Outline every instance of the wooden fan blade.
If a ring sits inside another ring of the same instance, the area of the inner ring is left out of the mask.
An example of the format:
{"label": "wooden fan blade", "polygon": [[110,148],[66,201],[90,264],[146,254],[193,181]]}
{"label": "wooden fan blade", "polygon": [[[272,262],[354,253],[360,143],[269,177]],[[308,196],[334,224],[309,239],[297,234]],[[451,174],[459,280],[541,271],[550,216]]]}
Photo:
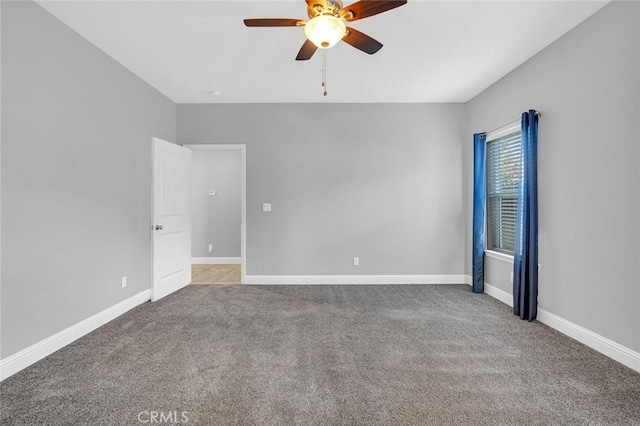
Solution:
{"label": "wooden fan blade", "polygon": [[350,27],[347,27],[347,35],[341,40],[360,50],[371,55],[375,53],[380,50],[383,46],[381,43],[367,35],[354,29]]}
{"label": "wooden fan blade", "polygon": [[343,8],[340,13],[340,17],[346,21],[354,21],[372,16],[401,6],[407,3],[407,0],[392,0],[388,1],[384,0],[362,0]]}
{"label": "wooden fan blade", "polygon": [[258,18],[254,19],[245,19],[244,24],[248,27],[291,27],[304,26],[306,23],[306,21],[298,19],[284,18]]}
{"label": "wooden fan blade", "polygon": [[317,46],[307,39],[301,48],[296,58],[297,61],[306,60],[308,60],[313,56],[317,49]]}

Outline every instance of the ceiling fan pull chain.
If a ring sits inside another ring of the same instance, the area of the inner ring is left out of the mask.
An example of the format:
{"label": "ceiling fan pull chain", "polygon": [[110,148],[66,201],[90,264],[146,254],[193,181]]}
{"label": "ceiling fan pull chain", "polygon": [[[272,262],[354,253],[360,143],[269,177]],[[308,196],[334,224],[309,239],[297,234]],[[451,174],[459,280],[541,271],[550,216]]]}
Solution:
{"label": "ceiling fan pull chain", "polygon": [[323,62],[322,85],[324,89],[323,95],[326,97],[327,95],[327,77],[326,79],[327,73],[327,49],[323,49]]}

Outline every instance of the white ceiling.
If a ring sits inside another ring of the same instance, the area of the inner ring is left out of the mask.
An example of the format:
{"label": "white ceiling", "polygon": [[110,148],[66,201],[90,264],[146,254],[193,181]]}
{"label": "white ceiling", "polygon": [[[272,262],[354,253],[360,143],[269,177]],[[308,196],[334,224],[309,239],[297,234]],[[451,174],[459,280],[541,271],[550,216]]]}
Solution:
{"label": "white ceiling", "polygon": [[[252,17],[277,17],[306,18],[305,0],[233,1],[210,0],[197,2],[187,1],[39,1],[40,5],[151,85],[177,103],[278,102],[466,102],[604,6],[609,1],[444,1],[410,0],[406,6],[350,24],[355,28],[370,35],[384,44],[383,49],[371,57],[342,42],[328,51],[328,97],[322,97],[321,79],[322,55],[319,50],[310,61],[301,62],[293,60],[305,39],[303,28],[246,28],[241,20]],[[213,90],[221,91],[220,97],[210,95]]]}

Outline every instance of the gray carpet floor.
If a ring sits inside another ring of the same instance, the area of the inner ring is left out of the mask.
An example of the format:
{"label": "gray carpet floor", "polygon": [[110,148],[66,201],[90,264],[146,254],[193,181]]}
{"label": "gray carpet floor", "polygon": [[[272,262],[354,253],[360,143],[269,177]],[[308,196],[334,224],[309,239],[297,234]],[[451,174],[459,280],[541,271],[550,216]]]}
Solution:
{"label": "gray carpet floor", "polygon": [[183,411],[189,424],[238,425],[640,425],[640,375],[573,340],[537,322],[519,321],[506,306],[488,296],[472,294],[467,286],[190,286],[156,303],[146,303],[0,383],[2,406],[0,421],[3,425],[59,424],[64,425],[140,425],[138,418],[150,424],[150,411],[177,414],[184,424]]}

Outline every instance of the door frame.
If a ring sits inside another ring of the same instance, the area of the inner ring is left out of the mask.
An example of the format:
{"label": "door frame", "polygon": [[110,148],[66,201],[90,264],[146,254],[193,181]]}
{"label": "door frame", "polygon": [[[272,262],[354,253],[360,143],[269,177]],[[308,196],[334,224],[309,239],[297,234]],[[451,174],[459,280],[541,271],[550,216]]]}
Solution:
{"label": "door frame", "polygon": [[185,144],[184,147],[194,151],[198,150],[209,151],[239,150],[241,154],[241,227],[241,284],[245,284],[246,270],[246,144]]}

